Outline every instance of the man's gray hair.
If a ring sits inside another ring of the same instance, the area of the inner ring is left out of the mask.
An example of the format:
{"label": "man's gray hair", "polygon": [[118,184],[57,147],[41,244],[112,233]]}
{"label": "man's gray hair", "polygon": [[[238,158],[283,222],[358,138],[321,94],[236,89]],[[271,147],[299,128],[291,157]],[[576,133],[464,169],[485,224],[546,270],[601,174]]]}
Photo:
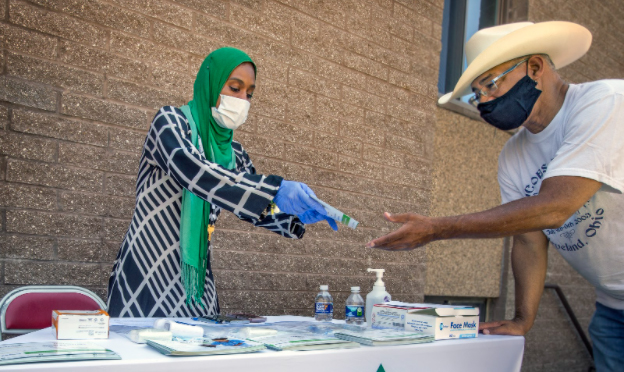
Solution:
{"label": "man's gray hair", "polygon": [[535,54],[531,55],[527,55],[520,57],[514,59],[509,62],[513,61],[515,63],[519,62],[523,59],[536,55],[542,57],[547,63],[552,70],[556,70],[556,67],[549,56],[550,55],[544,54]]}
{"label": "man's gray hair", "polygon": [[540,56],[544,58],[550,67],[554,70],[556,70],[556,67],[549,56],[550,55],[544,54],[537,54]]}

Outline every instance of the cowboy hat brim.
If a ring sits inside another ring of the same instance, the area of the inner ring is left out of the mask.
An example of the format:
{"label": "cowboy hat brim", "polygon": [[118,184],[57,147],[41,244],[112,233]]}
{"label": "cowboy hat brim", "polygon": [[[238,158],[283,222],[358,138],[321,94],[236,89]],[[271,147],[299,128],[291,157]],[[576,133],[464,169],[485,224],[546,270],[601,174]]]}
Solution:
{"label": "cowboy hat brim", "polygon": [[547,54],[557,69],[561,68],[575,61],[584,55],[589,49],[592,39],[591,33],[584,27],[574,23],[559,21],[549,21],[535,24],[531,24],[511,32],[499,38],[477,55],[462,74],[453,91],[439,98],[438,103],[444,104],[455,98],[471,93],[471,85],[474,80],[485,72],[501,64],[516,58],[536,54]]}

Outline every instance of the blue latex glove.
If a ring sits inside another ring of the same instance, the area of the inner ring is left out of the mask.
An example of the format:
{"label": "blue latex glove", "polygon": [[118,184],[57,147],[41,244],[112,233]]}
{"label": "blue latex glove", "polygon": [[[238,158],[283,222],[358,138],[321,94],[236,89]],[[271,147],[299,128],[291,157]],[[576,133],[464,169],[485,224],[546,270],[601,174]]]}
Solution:
{"label": "blue latex glove", "polygon": [[280,188],[273,201],[282,212],[298,216],[303,223],[315,223],[325,218],[333,229],[337,231],[337,226],[334,221],[325,214],[327,213],[321,204],[311,198],[310,196],[316,196],[314,193],[306,184],[297,182],[284,180],[281,184]]}
{"label": "blue latex glove", "polygon": [[334,231],[338,231],[338,227],[336,221],[332,218],[320,214],[315,210],[310,210],[297,217],[305,224],[311,224],[316,223],[323,220],[326,220],[330,226]]}

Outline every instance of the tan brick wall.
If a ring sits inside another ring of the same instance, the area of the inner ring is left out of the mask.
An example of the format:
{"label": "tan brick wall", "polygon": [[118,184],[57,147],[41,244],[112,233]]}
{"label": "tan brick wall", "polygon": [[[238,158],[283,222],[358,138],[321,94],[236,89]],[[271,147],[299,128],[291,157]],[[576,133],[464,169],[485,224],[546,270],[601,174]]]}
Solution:
{"label": "tan brick wall", "polygon": [[[436,117],[435,129],[432,200],[431,216],[449,216],[477,212],[500,205],[500,196],[497,178],[497,165],[498,155],[510,135],[493,127],[482,121],[474,120],[439,107]],[[466,240],[450,240],[434,242],[426,247],[427,263],[425,294],[439,296],[482,297],[498,297],[500,292],[501,264],[503,249],[502,239],[468,239]]]}
{"label": "tan brick wall", "polygon": [[146,131],[157,107],[168,104],[180,105],[191,98],[194,76],[205,55],[219,46],[231,45],[247,51],[258,64],[259,74],[250,119],[235,135],[248,150],[259,172],[276,174],[308,183],[322,198],[363,222],[355,232],[344,228],[334,235],[325,225],[311,226],[302,242],[281,239],[224,215],[217,228],[214,263],[218,288],[224,308],[274,313],[312,314],[313,298],[319,284],[329,284],[340,317],[350,285],[361,285],[365,293],[372,287],[372,277],[364,271],[369,266],[386,268],[388,291],[398,299],[413,301],[423,299],[425,250],[396,254],[365,250],[364,243],[390,229],[380,216],[383,210],[429,212],[437,74],[443,1],[189,0],[4,0],[0,2],[0,243],[0,295],[17,286],[29,284],[76,284],[91,288],[104,298],[109,271],[132,214],[137,165]]}

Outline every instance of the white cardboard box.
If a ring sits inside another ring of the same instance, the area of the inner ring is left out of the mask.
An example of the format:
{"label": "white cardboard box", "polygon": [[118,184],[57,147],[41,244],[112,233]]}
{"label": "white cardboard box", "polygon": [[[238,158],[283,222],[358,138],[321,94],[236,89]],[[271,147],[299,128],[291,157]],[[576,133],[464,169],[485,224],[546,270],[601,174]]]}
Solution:
{"label": "white cardboard box", "polygon": [[374,329],[388,329],[405,330],[405,321],[408,311],[428,308],[427,306],[423,307],[415,306],[420,304],[409,304],[396,301],[386,302],[388,303],[377,304],[373,306],[371,317],[371,327]]}
{"label": "white cardboard box", "polygon": [[103,310],[84,311],[78,310],[54,310],[52,313],[52,328],[57,339],[61,340],[80,339],[105,339],[109,337],[109,315]]}
{"label": "white cardboard box", "polygon": [[405,325],[405,330],[422,332],[429,335],[433,335],[435,340],[465,338],[474,338],[478,337],[479,320],[479,309],[471,307],[457,307],[431,304],[430,308],[410,311],[406,316]]}

